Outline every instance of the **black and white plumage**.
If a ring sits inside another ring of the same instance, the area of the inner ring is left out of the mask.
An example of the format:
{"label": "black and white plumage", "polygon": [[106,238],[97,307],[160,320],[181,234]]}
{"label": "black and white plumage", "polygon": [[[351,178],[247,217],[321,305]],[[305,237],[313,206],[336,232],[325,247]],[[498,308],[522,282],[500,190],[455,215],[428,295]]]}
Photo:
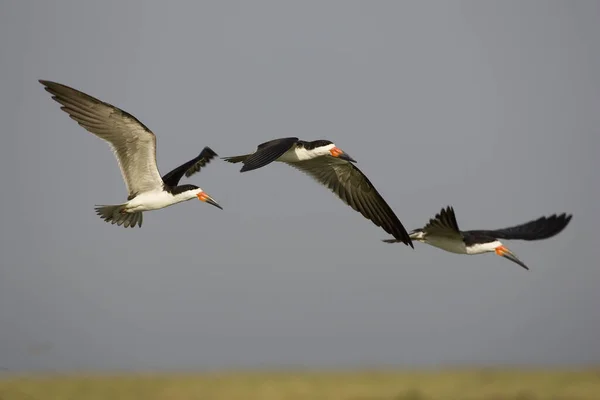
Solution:
{"label": "black and white plumage", "polygon": [[200,155],[161,177],[156,164],[156,138],[153,132],[132,115],[112,105],[99,100],[80,91],[55,82],[40,80],[55,101],[62,105],[61,109],[80,125],[90,132],[107,142],[115,154],[128,191],[128,201],[122,204],[97,206],[95,209],[98,215],[107,222],[126,227],[142,226],[142,212],[159,209],[195,198],[221,208],[214,200],[199,187],[192,185],[177,185],[184,174],[191,175],[218,155],[211,149],[206,146]]}
{"label": "black and white plumage", "polygon": [[410,237],[396,215],[375,188],[368,178],[354,165],[356,161],[329,140],[302,141],[295,137],[289,137],[269,141],[259,145],[254,153],[238,156],[222,158],[231,163],[243,163],[240,173],[263,167],[274,161],[283,162],[307,174],[323,185],[327,187],[348,205],[388,233],[394,236],[397,241],[413,247]]}
{"label": "black and white plumage", "polygon": [[[493,252],[514,262],[526,269],[530,269],[512,253],[500,240],[524,240],[529,241],[547,239],[560,233],[570,222],[572,215],[562,214],[541,217],[523,224],[501,229],[491,230],[478,230],[460,231],[455,216],[453,208],[449,206],[443,209],[422,228],[413,230],[410,234],[411,239],[454,253],[472,255]],[[398,242],[394,239],[388,239],[383,242],[392,243]]]}

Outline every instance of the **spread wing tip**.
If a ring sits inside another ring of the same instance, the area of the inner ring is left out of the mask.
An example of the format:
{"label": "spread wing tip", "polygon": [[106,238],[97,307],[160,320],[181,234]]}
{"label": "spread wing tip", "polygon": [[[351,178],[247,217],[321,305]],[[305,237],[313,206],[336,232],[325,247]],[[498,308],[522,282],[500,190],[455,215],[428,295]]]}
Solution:
{"label": "spread wing tip", "polygon": [[209,155],[211,159],[212,158],[219,156],[218,155],[213,149],[208,146],[205,146],[201,153],[206,153],[207,158]]}
{"label": "spread wing tip", "polygon": [[218,157],[218,155],[211,147],[205,146],[198,156],[196,161],[185,171],[185,176],[189,178],[191,176],[198,172],[204,167],[208,164],[216,157]]}
{"label": "spread wing tip", "polygon": [[448,230],[456,233],[460,232],[456,219],[454,210],[452,206],[449,205],[443,208],[432,218],[428,222],[421,230],[422,231],[426,232],[443,229],[444,230]]}

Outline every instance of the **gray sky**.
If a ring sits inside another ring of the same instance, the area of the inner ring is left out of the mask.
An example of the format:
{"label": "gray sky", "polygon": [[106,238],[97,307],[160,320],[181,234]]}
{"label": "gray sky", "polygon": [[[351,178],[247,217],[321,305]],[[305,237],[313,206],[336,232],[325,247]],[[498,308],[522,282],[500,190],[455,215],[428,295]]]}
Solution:
{"label": "gray sky", "polygon": [[[600,267],[597,260],[600,192],[597,178],[600,116],[600,3],[592,1],[438,1],[314,1],[299,2],[3,1],[0,6],[0,170],[2,189],[0,260],[0,366],[14,370],[122,369],[390,365],[426,366],[456,363],[584,363],[600,361]],[[509,247],[532,268],[529,272],[495,255],[458,256],[415,242],[415,249],[381,242],[387,235],[308,177],[281,163],[240,175],[238,166],[218,160],[187,182],[201,186],[224,207],[224,211],[193,201],[145,214],[143,229],[125,229],[105,223],[94,214],[93,205],[122,203],[127,193],[109,146],[71,121],[36,80],[54,79],[129,111],[157,133],[159,170],[165,173],[210,145],[221,157],[251,152],[259,142],[294,135],[306,140],[330,139],[354,157],[409,230],[421,226],[444,206],[454,205],[461,229],[499,228],[558,212],[574,213],[572,224],[557,237],[541,242],[510,242]]]}

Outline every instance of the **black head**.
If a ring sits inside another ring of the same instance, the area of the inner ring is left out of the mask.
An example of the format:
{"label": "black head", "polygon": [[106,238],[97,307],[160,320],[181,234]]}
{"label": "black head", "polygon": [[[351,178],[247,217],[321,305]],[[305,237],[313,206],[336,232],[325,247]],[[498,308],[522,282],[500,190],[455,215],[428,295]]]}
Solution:
{"label": "black head", "polygon": [[185,185],[180,185],[173,187],[169,187],[165,185],[165,190],[172,194],[173,195],[175,195],[191,190],[199,189],[199,187],[194,185],[188,184],[183,184]]}
{"label": "black head", "polygon": [[309,141],[311,142],[305,141],[299,141],[298,143],[298,147],[302,147],[308,150],[333,144],[334,143],[328,140],[316,140],[314,141]]}

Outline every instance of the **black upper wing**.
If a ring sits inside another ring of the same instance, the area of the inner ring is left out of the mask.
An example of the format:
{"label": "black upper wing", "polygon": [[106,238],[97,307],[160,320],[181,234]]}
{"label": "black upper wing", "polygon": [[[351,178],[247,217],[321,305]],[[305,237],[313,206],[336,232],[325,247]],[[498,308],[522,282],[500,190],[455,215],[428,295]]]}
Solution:
{"label": "black upper wing", "polygon": [[264,166],[274,161],[291,148],[299,139],[295,137],[276,139],[260,144],[257,148],[256,152],[248,156],[243,162],[244,166],[241,168],[240,172],[250,171]]}
{"label": "black upper wing", "polygon": [[[410,235],[417,235],[412,238],[419,236],[418,233],[422,233],[426,237],[432,235],[432,236],[443,237],[458,240],[462,240],[462,235],[458,227],[453,208],[449,205],[447,208],[443,209],[433,218],[422,228],[415,229],[410,232]],[[400,240],[394,239],[384,239],[383,242],[390,243],[396,243]]]}
{"label": "black upper wing", "polygon": [[214,152],[210,147],[205,147],[198,157],[196,162],[191,165],[185,172],[185,177],[189,177],[196,173],[200,172],[201,168],[208,164],[212,159],[218,156],[216,152]]}
{"label": "black upper wing", "polygon": [[288,164],[306,173],[316,180],[330,189],[343,201],[357,211],[400,241],[414,248],[411,239],[400,221],[393,211],[366,176],[352,163],[331,157],[319,157],[310,160]]}
{"label": "black upper wing", "polygon": [[526,240],[528,241],[546,239],[556,235],[562,231],[569,223],[573,216],[564,213],[559,215],[554,214],[548,217],[541,217],[537,219],[520,225],[496,230],[488,230],[466,231],[465,234],[480,236],[487,236],[499,239],[514,240]]}
{"label": "black upper wing", "polygon": [[174,169],[162,177],[163,182],[167,185],[173,187],[177,186],[184,174],[188,177],[200,171],[200,169],[210,162],[214,158],[218,156],[210,147],[205,147],[198,156]]}
{"label": "black upper wing", "polygon": [[449,206],[443,209],[431,219],[429,221],[421,230],[426,234],[441,236],[447,236],[461,234],[456,220],[454,211],[453,207]]}

